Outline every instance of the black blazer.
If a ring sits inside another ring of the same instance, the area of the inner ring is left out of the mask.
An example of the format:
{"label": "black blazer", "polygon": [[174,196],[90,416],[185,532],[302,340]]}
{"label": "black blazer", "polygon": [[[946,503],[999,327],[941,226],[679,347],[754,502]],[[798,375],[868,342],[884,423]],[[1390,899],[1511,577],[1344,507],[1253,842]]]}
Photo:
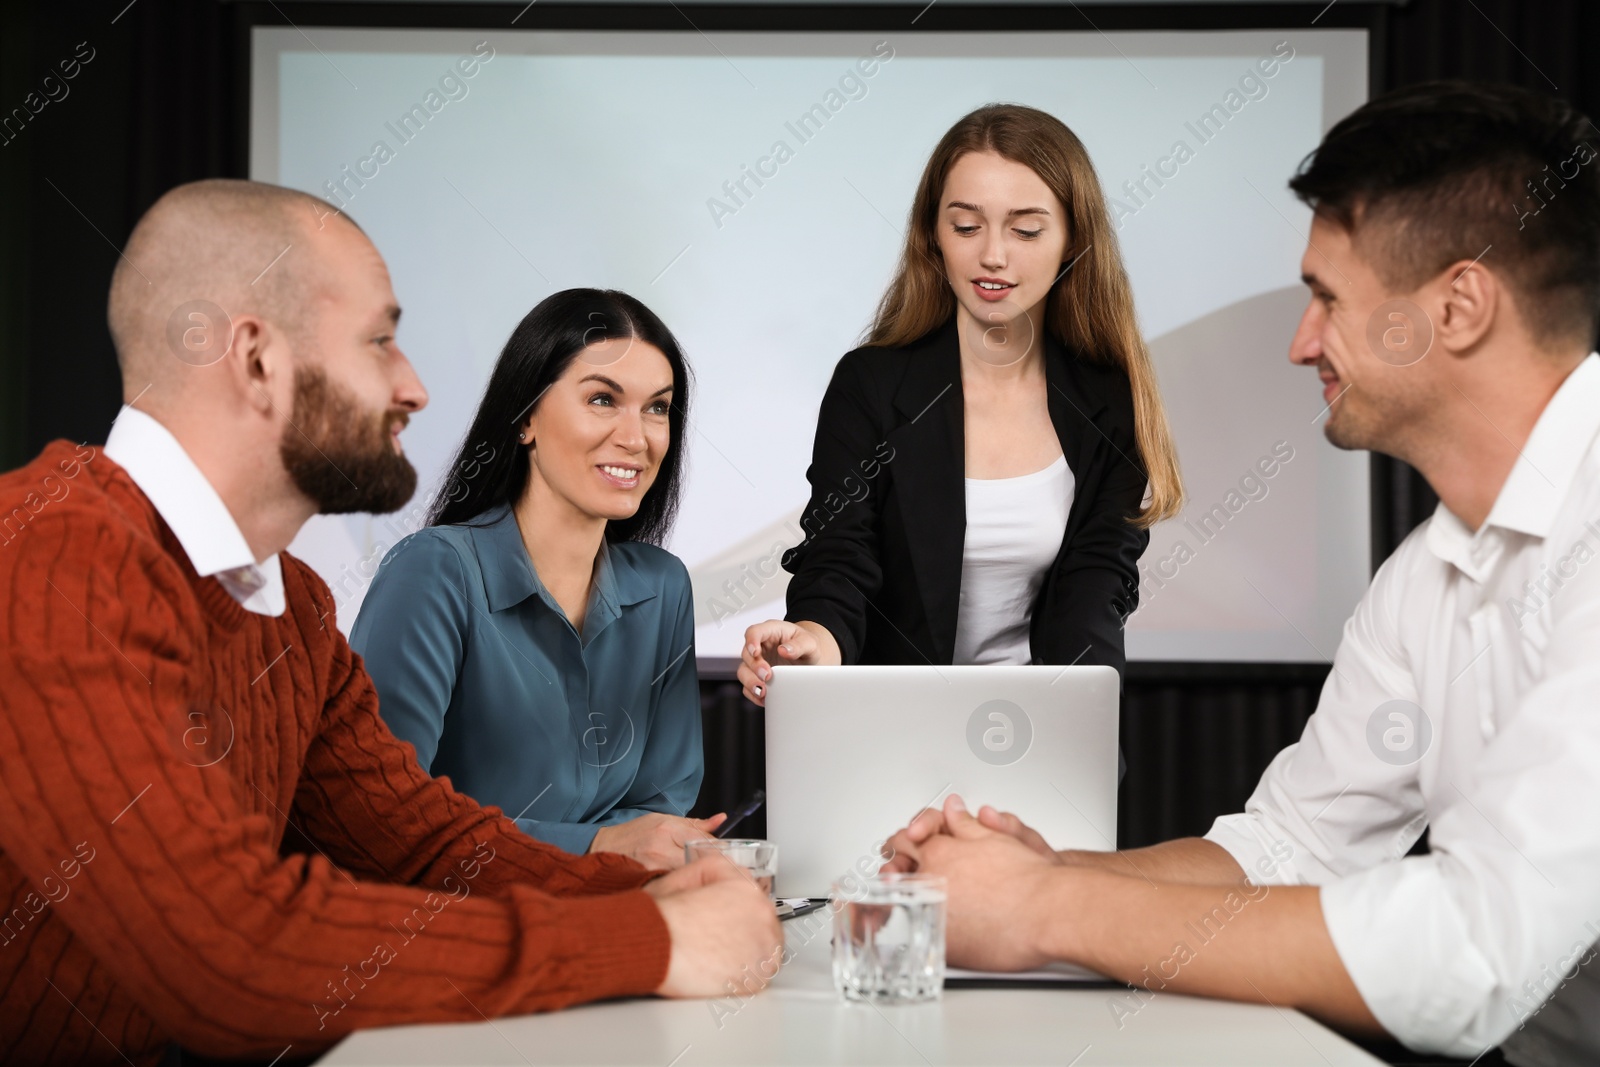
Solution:
{"label": "black blazer", "polygon": [[[807,474],[813,493],[801,520],[806,538],[781,561],[793,576],[787,591],[787,619],[819,622],[835,636],[845,664],[950,664],[953,659],[965,532],[964,410],[955,316],[911,345],[898,348],[857,348],[840,359],[820,407],[813,458]],[[1105,664],[1122,671],[1125,661],[1123,622],[1138,604],[1138,560],[1148,542],[1148,531],[1129,522],[1138,512],[1148,482],[1136,449],[1131,388],[1123,370],[1078,358],[1047,336],[1044,354],[1050,416],[1075,480],[1075,493],[1060,549],[1031,609],[1030,660],[1038,664]]]}

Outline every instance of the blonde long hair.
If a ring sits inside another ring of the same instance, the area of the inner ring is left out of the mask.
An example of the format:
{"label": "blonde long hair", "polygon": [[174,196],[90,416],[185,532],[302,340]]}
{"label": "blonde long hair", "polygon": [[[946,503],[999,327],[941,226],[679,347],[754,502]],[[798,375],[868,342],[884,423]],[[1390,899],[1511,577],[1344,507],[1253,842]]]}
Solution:
{"label": "blonde long hair", "polygon": [[939,142],[922,175],[909,215],[906,243],[896,273],[880,304],[864,344],[891,348],[911,343],[943,324],[957,308],[934,232],[946,178],[957,160],[969,152],[992,152],[1032,169],[1066,209],[1069,238],[1065,261],[1072,263],[1047,296],[1045,328],[1081,358],[1122,368],[1130,380],[1134,408],[1136,444],[1149,482],[1147,500],[1134,522],[1145,527],[1178,514],[1184,501],[1179,466],[1150,354],[1137,325],[1130,286],[1100,183],[1083,144],[1064,123],[1041,110],[1019,105],[995,104],[978,109],[958,121]]}

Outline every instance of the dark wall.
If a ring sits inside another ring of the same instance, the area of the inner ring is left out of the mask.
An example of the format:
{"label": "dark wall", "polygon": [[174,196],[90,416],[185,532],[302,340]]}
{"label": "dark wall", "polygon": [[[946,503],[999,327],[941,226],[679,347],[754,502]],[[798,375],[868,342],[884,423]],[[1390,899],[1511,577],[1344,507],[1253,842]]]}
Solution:
{"label": "dark wall", "polygon": [[[183,0],[148,2],[41,3],[29,0],[6,5],[0,92],[0,118],[28,110],[26,100],[52,75],[67,89],[65,97],[47,103],[22,126],[3,127],[0,148],[0,190],[4,191],[0,277],[5,318],[0,321],[0,377],[7,389],[0,401],[0,469],[18,466],[54,437],[101,442],[121,401],[121,387],[104,318],[111,269],[136,219],[166,188],[195,178],[234,174],[240,162],[230,157],[229,69],[236,63],[226,47],[230,9],[214,2]],[[92,54],[70,81],[61,82],[61,62]]]}
{"label": "dark wall", "polygon": [[[245,174],[245,68],[249,19],[320,24],[389,18],[380,5],[236,4],[199,0],[13,3],[0,16],[0,119],[19,108],[63,62],[92,50],[63,97],[0,132],[0,427],[0,470],[18,466],[54,437],[101,441],[120,401],[120,385],[103,316],[111,268],[134,222],[162,191],[186,180]],[[1239,807],[1271,755],[1297,735],[1314,706],[1326,666],[1134,665],[1126,681],[1122,727],[1129,768],[1123,787],[1120,841],[1128,846],[1205,829],[1216,814]],[[1370,16],[1375,30],[1374,90],[1444,76],[1509,82],[1565,96],[1592,115],[1600,105],[1600,73],[1590,55],[1600,27],[1600,9],[1585,0],[1420,0]],[[727,683],[703,685],[709,775],[700,810],[717,810],[747,795],[761,778],[760,717]],[[1374,560],[1381,559],[1436,503],[1432,494],[1408,468],[1384,459],[1374,460]],[[403,5],[409,17],[505,26],[521,5]],[[1135,29],[1143,19],[1194,25],[1195,13],[1146,8],[1095,9],[1095,25]],[[1274,8],[1270,17],[1285,28],[1350,20],[1357,5],[1344,2],[1318,15],[1322,5]],[[972,22],[955,3],[932,7],[917,27],[935,30]],[[1034,9],[1062,28],[1088,28],[1087,15],[1072,5]],[[517,24],[560,25],[573,9],[541,3]],[[701,26],[723,16],[690,8]],[[662,5],[664,28],[684,12]],[[1239,8],[1231,17],[1260,18],[1262,9]],[[846,8],[852,18],[873,18],[872,9]],[[793,17],[775,8],[774,24]]]}

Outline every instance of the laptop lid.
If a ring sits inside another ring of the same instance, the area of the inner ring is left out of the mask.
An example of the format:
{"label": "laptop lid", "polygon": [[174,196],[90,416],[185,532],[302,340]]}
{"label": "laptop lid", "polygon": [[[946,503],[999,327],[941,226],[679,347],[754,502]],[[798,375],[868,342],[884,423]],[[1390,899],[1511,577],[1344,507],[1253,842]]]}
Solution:
{"label": "laptop lid", "polygon": [[1057,848],[1108,850],[1115,848],[1119,686],[1117,671],[1108,666],[774,666],[766,697],[766,770],[769,838],[780,846],[776,890],[782,896],[827,896],[833,882],[848,872],[871,874],[879,864],[878,846],[925,807],[940,805],[951,792],[959,793],[973,812],[984,803],[1017,814]]}

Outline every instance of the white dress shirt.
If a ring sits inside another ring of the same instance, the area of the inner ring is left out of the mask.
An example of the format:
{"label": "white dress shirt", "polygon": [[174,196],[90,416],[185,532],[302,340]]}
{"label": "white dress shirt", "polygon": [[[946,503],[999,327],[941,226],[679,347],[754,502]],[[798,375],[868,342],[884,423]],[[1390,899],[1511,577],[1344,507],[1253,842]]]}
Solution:
{"label": "white dress shirt", "polygon": [[200,577],[215,576],[234,599],[252,613],[281,616],[287,608],[280,560],[277,553],[257,562],[229,509],[175,437],[158,420],[136,409],[124,405],[114,423],[102,452],[125,470],[173,532]]}
{"label": "white dress shirt", "polygon": [[965,532],[953,664],[1027,664],[1031,662],[1030,626],[1032,605],[1046,573],[1059,554],[1075,490],[1075,478],[1064,455],[1045,468],[1022,476],[996,479],[965,479]]}
{"label": "white dress shirt", "polygon": [[[1508,1061],[1521,1065],[1600,1063],[1600,967],[1587,966],[1600,933],[1600,416],[1600,355],[1590,354],[1567,379],[1544,410],[1482,528],[1472,532],[1443,505],[1385,561],[1347,625],[1319,703],[1300,740],[1275,757],[1242,813],[1218,819],[1207,837],[1229,851],[1254,880],[1273,842],[1292,849],[1292,859],[1263,882],[1321,885],[1321,907],[1334,945],[1371,1012],[1396,1038],[1414,1049],[1471,1058],[1501,1042]],[[1430,854],[1405,856],[1426,825],[1430,828]]]}

